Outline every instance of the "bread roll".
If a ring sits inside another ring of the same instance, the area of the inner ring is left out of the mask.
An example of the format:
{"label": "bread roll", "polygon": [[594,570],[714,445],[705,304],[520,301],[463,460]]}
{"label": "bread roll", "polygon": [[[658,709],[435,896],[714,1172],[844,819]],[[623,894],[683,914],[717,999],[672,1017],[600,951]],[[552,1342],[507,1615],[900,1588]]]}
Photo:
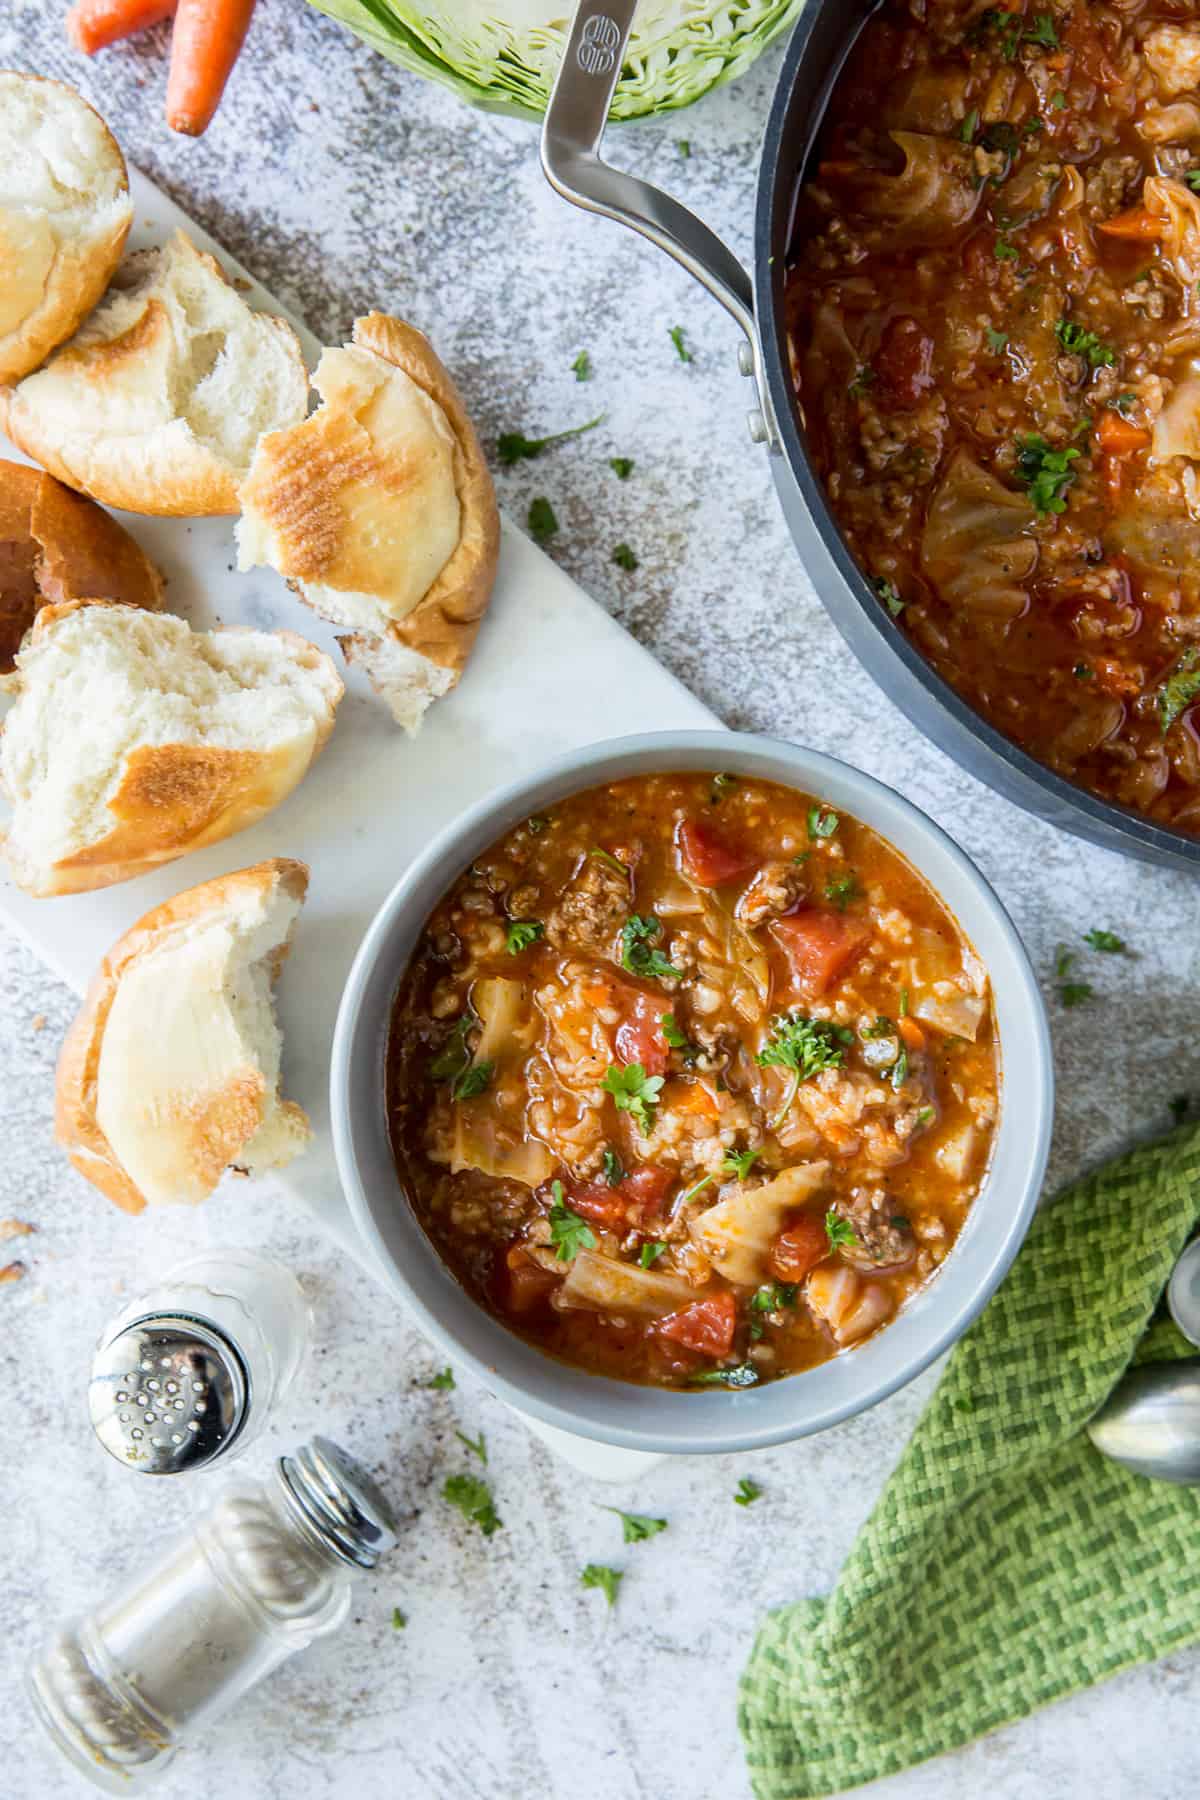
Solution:
{"label": "bread roll", "polygon": [[89,598],[111,599],[155,610],[162,604],[163,581],[159,571],[129,534],[101,509],[41,471],[14,462],[0,461],[0,677],[12,673],[18,648],[42,604]]}
{"label": "bread roll", "polygon": [[13,383],[40,365],[47,355],[70,336],[101,297],[120,260],[133,217],[122,153],[103,121],[72,87],[59,82],[7,70],[0,72],[0,382]]}
{"label": "bread roll", "polygon": [[122,1209],[137,1214],[149,1204],[200,1202],[209,1194],[231,1164],[250,1174],[281,1165],[303,1150],[311,1131],[303,1110],[279,1095],[281,1036],[273,1014],[271,985],[285,956],[307,886],[308,871],[303,863],[277,858],[194,887],[151,911],[126,933],[104,959],[62,1047],[56,1081],[56,1135],[78,1170]]}
{"label": "bread roll", "polygon": [[0,741],[0,784],[14,806],[4,850],[14,880],[37,897],[81,892],[126,880],[189,851],[212,844],[258,821],[296,788],[331,733],[343,687],[329,658],[295,634],[232,629],[196,634],[178,617],[104,602],[78,602],[42,608],[9,682],[17,696]]}
{"label": "bread roll", "polygon": [[354,629],[341,643],[349,660],[362,662],[400,724],[415,732],[428,705],[455,685],[466,663],[494,584],[499,548],[499,521],[492,482],[475,432],[448,373],[423,335],[393,318],[377,313],[356,321],[351,345],[325,350],[312,380],[324,404],[303,423],[262,437],[241,494],[243,516],[238,526],[239,566],[269,563],[321,616]]}
{"label": "bread roll", "polygon": [[181,230],[163,247],[127,256],[104,299],[44,368],[0,393],[0,423],[17,445],[61,480],[101,502],[136,512],[172,515],[236,513],[238,487],[250,464],[259,434],[302,420],[307,406],[307,379],[297,338],[285,320],[251,310],[212,257],[200,251]]}

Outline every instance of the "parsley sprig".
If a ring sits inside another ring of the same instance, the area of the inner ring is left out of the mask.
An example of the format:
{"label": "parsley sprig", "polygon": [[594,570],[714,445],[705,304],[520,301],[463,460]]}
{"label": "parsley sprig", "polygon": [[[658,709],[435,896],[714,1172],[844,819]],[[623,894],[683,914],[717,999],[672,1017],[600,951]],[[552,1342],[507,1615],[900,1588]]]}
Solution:
{"label": "parsley sprig", "polygon": [[1076,472],[1070,466],[1081,454],[1078,448],[1053,449],[1040,434],[1026,434],[1016,439],[1018,454],[1018,475],[1026,486],[1029,499],[1040,517],[1062,514],[1066,509],[1065,493],[1073,482]]}
{"label": "parsley sprig", "polygon": [[509,954],[514,955],[519,954],[543,936],[545,928],[543,922],[536,920],[514,920],[509,923],[506,936],[506,947]]}
{"label": "parsley sprig", "polygon": [[640,1063],[633,1063],[623,1067],[614,1063],[608,1067],[602,1083],[603,1090],[612,1097],[618,1110],[629,1113],[643,1136],[648,1136],[652,1129],[654,1111],[658,1104],[663,1082],[660,1076],[648,1076]]}
{"label": "parsley sprig", "polygon": [[597,1503],[601,1508],[615,1514],[622,1520],[623,1542],[628,1543],[644,1541],[667,1529],[668,1521],[664,1518],[656,1518],[648,1515],[626,1512],[619,1508]]}
{"label": "parsley sprig", "polygon": [[598,1241],[587,1221],[567,1204],[562,1182],[556,1178],[551,1185],[552,1203],[548,1217],[551,1240],[558,1261],[573,1261],[581,1249],[594,1249]]}
{"label": "parsley sprig", "polygon": [[761,1067],[782,1067],[792,1070],[794,1075],[785,1104],[771,1124],[771,1129],[776,1130],[788,1113],[802,1082],[812,1078],[827,1068],[841,1067],[845,1048],[854,1042],[853,1032],[828,1020],[816,1019],[797,1013],[774,1016],[771,1022],[768,1037],[755,1059]]}
{"label": "parsley sprig", "polygon": [[1200,698],[1200,645],[1193,645],[1180,656],[1170,673],[1159,686],[1155,698],[1161,731],[1165,735],[1194,701]]}
{"label": "parsley sprig", "polygon": [[610,1607],[615,1605],[619,1587],[623,1577],[623,1572],[606,1566],[590,1563],[582,1571],[580,1577],[580,1585],[587,1589],[597,1588],[603,1591]]}
{"label": "parsley sprig", "polygon": [[601,424],[606,416],[602,414],[578,427],[570,428],[538,438],[530,438],[521,432],[501,433],[497,441],[497,452],[502,465],[511,466],[522,460],[532,460],[554,445],[587,433]]}
{"label": "parsley sprig", "polygon": [[844,1248],[853,1249],[858,1248],[859,1240],[850,1223],[831,1209],[825,1216],[825,1228],[830,1251],[835,1252]]}
{"label": "parsley sprig", "polygon": [[661,921],[653,915],[645,916],[635,914],[630,916],[622,930],[622,967],[629,973],[648,979],[680,979],[683,973],[651,945],[661,934]]}
{"label": "parsley sprig", "polygon": [[738,1489],[734,1496],[735,1503],[744,1507],[750,1505],[762,1495],[763,1491],[762,1487],[749,1477],[741,1477],[738,1483]]}
{"label": "parsley sprig", "polygon": [[1064,317],[1060,317],[1054,328],[1056,337],[1065,352],[1085,358],[1090,369],[1111,366],[1115,360],[1115,351],[1093,332]]}
{"label": "parsley sprig", "polygon": [[484,1536],[490,1536],[504,1524],[497,1513],[490,1487],[479,1476],[459,1474],[448,1477],[443,1488],[443,1498],[462,1512],[466,1521],[476,1524]]}

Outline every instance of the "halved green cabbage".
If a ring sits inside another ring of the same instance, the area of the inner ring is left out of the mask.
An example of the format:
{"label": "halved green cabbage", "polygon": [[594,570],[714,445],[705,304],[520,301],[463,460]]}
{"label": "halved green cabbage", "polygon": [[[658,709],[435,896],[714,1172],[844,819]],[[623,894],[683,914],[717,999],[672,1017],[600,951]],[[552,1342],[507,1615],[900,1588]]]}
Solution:
{"label": "halved green cabbage", "polygon": [[[537,117],[544,113],[574,10],[573,0],[431,0],[424,6],[404,0],[310,0],[317,9],[342,22],[395,63],[447,86],[471,104],[516,116]],[[611,110],[611,118],[627,119],[683,107],[747,69],[769,42],[799,15],[804,0],[642,0]]]}

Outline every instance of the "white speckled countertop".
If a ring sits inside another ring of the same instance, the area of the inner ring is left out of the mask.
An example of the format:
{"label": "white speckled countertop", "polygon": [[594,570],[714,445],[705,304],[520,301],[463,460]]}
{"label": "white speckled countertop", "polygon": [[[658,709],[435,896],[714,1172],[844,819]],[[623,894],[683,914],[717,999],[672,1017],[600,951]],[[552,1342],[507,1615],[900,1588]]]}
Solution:
{"label": "white speckled countertop", "polygon": [[[87,1430],[82,1393],[92,1342],[120,1300],[185,1252],[224,1241],[264,1248],[303,1274],[317,1308],[318,1348],[303,1383],[247,1467],[321,1429],[377,1471],[404,1514],[401,1550],[359,1593],[350,1624],[258,1691],[159,1790],[166,1800],[387,1797],[397,1800],[733,1800],[748,1793],[734,1721],[734,1688],[756,1621],[768,1607],[827,1588],[932,1388],[932,1373],[872,1412],[814,1440],[748,1457],[664,1463],[629,1490],[591,1489],[480,1391],[424,1392],[432,1355],[386,1297],[288,1201],[267,1189],[227,1191],[198,1212],[132,1223],[69,1171],[52,1143],[53,1063],[73,1002],[18,943],[0,935],[0,1214],[32,1221],[25,1281],[0,1289],[0,1660],[8,1706],[3,1800],[49,1800],[92,1791],[49,1757],[16,1699],[21,1670],[49,1622],[113,1584],[193,1503],[190,1484],[144,1484],[104,1457]],[[1200,943],[1195,882],[1092,850],[1022,816],[934,752],[866,679],[832,632],[794,556],[760,454],[747,441],[734,326],[679,270],[626,232],[566,209],[541,179],[532,128],[478,114],[393,68],[297,0],[260,0],[250,45],[215,125],[198,145],[172,138],[161,121],[161,36],[88,64],[63,50],[60,4],[0,0],[0,64],[73,78],[106,114],[128,153],[322,335],[335,337],[375,303],[428,329],[464,386],[486,439],[503,429],[554,430],[606,411],[604,430],[500,476],[501,500],[517,515],[544,492],[562,524],[553,555],[730,725],[791,734],[848,757],[905,791],[949,828],[1000,889],[1045,976],[1057,944],[1098,923],[1128,935],[1137,953],[1090,969],[1105,1002],[1066,1013],[1051,1003],[1060,1091],[1053,1171],[1056,1181],[1169,1120],[1169,1097],[1200,1090]],[[986,1792],[991,1800],[1183,1800],[1200,1786],[1200,1655],[1133,1672],[955,1755],[879,1785],[880,1800],[938,1800]],[[621,133],[614,153],[687,199],[743,253],[776,55],[689,114]],[[441,1481],[468,1461],[454,1430],[485,1431],[503,1531],[487,1542],[440,1501]],[[671,1529],[651,1544],[626,1548],[595,1498],[669,1516]],[[617,1611],[577,1584],[591,1559],[628,1569]],[[751,1468],[766,1493],[752,1509],[731,1504],[737,1477]],[[636,477],[618,484],[605,464],[617,452],[637,459]],[[679,323],[696,355],[683,366],[666,333]],[[622,539],[641,559],[631,576],[609,560]],[[586,347],[594,379],[578,386],[569,365]]]}

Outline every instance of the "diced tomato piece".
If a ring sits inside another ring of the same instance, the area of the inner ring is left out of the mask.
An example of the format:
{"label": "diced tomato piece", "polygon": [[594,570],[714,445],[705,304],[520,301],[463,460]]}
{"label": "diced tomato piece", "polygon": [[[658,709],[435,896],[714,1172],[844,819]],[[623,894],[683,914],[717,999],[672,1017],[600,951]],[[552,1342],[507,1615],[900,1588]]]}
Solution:
{"label": "diced tomato piece", "polygon": [[819,998],[847,971],[869,942],[870,933],[861,923],[832,912],[810,910],[773,921],[768,928],[787,958],[797,988],[807,998]]}
{"label": "diced tomato piece", "polygon": [[617,1001],[626,1015],[616,1030],[615,1046],[617,1056],[625,1065],[640,1064],[648,1076],[664,1075],[668,1066],[669,1049],[662,1031],[661,1018],[669,1009],[669,1001],[630,988],[621,988]]}
{"label": "diced tomato piece", "polygon": [[768,1265],[772,1274],[780,1280],[792,1283],[803,1281],[814,1267],[830,1254],[828,1238],[823,1219],[813,1214],[803,1214],[797,1222],[779,1234],[772,1245],[768,1257]]}
{"label": "diced tomato piece", "polygon": [[688,875],[703,886],[714,887],[728,882],[756,867],[761,859],[756,853],[743,846],[736,846],[724,841],[705,822],[687,819],[679,826],[678,843],[683,867]]}
{"label": "diced tomato piece", "polygon": [[528,1313],[543,1304],[557,1285],[559,1278],[538,1265],[523,1247],[516,1245],[506,1251],[503,1288],[507,1311],[518,1314]]}
{"label": "diced tomato piece", "polygon": [[616,1229],[627,1227],[640,1228],[659,1213],[662,1201],[676,1179],[669,1170],[647,1165],[629,1172],[615,1188],[604,1181],[589,1182],[570,1188],[567,1193],[568,1204],[586,1218],[603,1226]]}
{"label": "diced tomato piece", "polygon": [[720,1357],[728,1355],[732,1347],[737,1315],[737,1305],[733,1293],[727,1290],[708,1299],[699,1301],[661,1319],[657,1328],[661,1336],[705,1356]]}
{"label": "diced tomato piece", "polygon": [[933,367],[934,339],[922,330],[917,320],[910,316],[901,316],[892,320],[886,328],[872,365],[877,376],[883,401],[901,410],[913,410],[934,384]]}

